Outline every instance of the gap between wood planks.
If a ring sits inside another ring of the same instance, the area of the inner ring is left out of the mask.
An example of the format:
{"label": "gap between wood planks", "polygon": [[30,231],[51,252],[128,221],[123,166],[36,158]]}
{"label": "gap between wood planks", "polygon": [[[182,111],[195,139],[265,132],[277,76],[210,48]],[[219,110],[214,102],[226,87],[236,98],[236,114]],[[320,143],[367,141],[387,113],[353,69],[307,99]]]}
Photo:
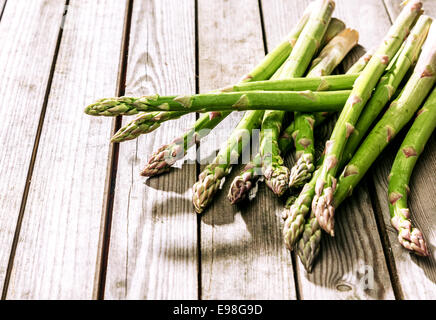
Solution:
{"label": "gap between wood planks", "polygon": [[[113,208],[119,153],[119,143],[112,143],[109,150],[109,162],[106,176],[105,189],[105,197],[103,205],[103,213],[101,226],[103,230],[100,233],[99,246],[100,250],[97,259],[96,282],[94,288],[94,296],[99,300],[103,300],[105,291],[107,267],[110,243],[110,236],[113,212]],[[133,0],[127,0],[124,25],[119,67],[117,83],[117,89],[116,96],[122,96],[125,94],[128,57],[133,6]],[[112,129],[112,135],[121,128],[122,117],[119,116],[114,119]]]}
{"label": "gap between wood planks", "polygon": [[7,2],[7,0],[4,0],[3,6],[1,7],[0,8],[0,22],[3,15]]}
{"label": "gap between wood planks", "polygon": [[[295,252],[296,251],[290,251],[292,267],[294,272],[293,273],[295,289],[296,298],[297,300],[301,300],[300,285],[298,277],[298,267],[297,258]],[[262,1],[263,0],[258,0],[259,11],[262,34],[265,56],[268,52],[267,39],[263,12]]]}
{"label": "gap between wood planks", "polygon": [[[195,47],[195,92],[198,94],[200,90],[199,77],[199,39],[198,20],[199,13],[198,4],[198,0],[195,0],[194,9],[194,17]],[[202,300],[202,275],[201,252],[201,216],[197,214],[197,278],[197,296],[198,300]],[[196,178],[198,177],[201,171],[200,166],[196,160],[195,165]],[[196,156],[198,150],[200,146],[200,142],[198,142],[195,147],[196,149]],[[198,113],[196,113],[196,120],[198,120],[201,115]]]}
{"label": "gap between wood planks", "polygon": [[[11,273],[14,264],[14,260],[19,238],[23,219],[30,187],[36,158],[38,151],[39,143],[44,122],[48,101],[50,94],[53,78],[58,56],[63,34],[63,24],[69,11],[67,10],[70,0],[65,0],[65,8],[59,29],[58,35],[51,66],[46,88],[42,107],[37,129],[32,151],[31,158],[26,178],[25,188],[24,189],[16,225],[8,263],[2,292],[1,296],[1,300],[5,300],[7,295]],[[7,1],[1,9],[0,18],[2,17]]]}

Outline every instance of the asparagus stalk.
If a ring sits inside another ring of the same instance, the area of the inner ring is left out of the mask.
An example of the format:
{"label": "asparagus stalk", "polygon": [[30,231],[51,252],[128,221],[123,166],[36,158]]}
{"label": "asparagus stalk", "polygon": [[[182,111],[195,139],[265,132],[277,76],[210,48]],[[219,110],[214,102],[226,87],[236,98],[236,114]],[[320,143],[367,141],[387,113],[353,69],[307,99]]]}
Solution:
{"label": "asparagus stalk", "polygon": [[355,129],[346,143],[340,167],[342,168],[352,157],[361,140],[365,135],[375,119],[395,93],[398,87],[407,73],[411,66],[415,64],[428,33],[432,20],[429,16],[422,15],[418,20],[403,45],[403,47],[392,61],[386,72],[382,77],[375,90],[370,100],[360,116]]}
{"label": "asparagus stalk", "polygon": [[314,3],[314,7],[309,19],[288,58],[284,64],[283,70],[282,72],[288,76],[291,75],[297,75],[292,77],[298,77],[304,74],[313,56],[320,47],[321,42],[331,19],[331,15],[335,6],[334,1],[330,0],[318,0]]}
{"label": "asparagus stalk", "polygon": [[[296,156],[297,160],[291,171],[289,182],[289,187],[294,188],[302,186],[306,181],[310,179],[315,168],[314,165],[315,150],[314,145],[314,135],[313,130],[315,121],[314,114],[306,113],[295,113],[295,122],[296,130],[293,136],[296,148]],[[345,29],[328,43],[323,49],[317,58],[313,61],[309,72],[306,78],[329,75],[339,64],[348,53],[358,42],[358,32],[351,29]]]}
{"label": "asparagus stalk", "polygon": [[280,133],[282,124],[285,114],[283,111],[266,111],[262,123],[260,135],[260,143],[259,148],[263,174],[267,185],[276,195],[281,196],[287,189],[289,181],[289,169],[284,164],[278,144],[278,140]]}
{"label": "asparagus stalk", "polygon": [[258,110],[256,111],[251,111],[246,113],[227,141],[225,148],[221,148],[214,161],[205,168],[199,176],[199,180],[193,185],[193,202],[194,208],[197,213],[202,213],[212,200],[213,196],[220,187],[222,180],[225,176],[229,174],[232,164],[236,163],[242,151],[250,141],[249,137],[250,137],[252,130],[260,126],[261,121],[264,111]]}
{"label": "asparagus stalk", "polygon": [[[319,48],[328,26],[331,19],[331,15],[334,9],[334,2],[330,0],[319,0],[314,4],[314,8],[306,25],[296,43],[289,57],[284,64],[279,76],[281,79],[286,78],[301,77],[307,68],[313,56]],[[280,154],[280,150],[278,146],[278,141],[285,112],[281,111],[276,111],[272,106],[265,113],[261,128],[260,147],[260,153],[262,160],[262,169],[265,179],[266,184],[276,195],[281,196],[287,190],[289,182],[289,169],[283,165],[284,162]]]}
{"label": "asparagus stalk", "polygon": [[304,78],[293,78],[273,80],[249,82],[240,84],[222,89],[222,92],[241,91],[257,91],[261,90],[268,91],[302,91],[306,90],[317,91],[330,91],[347,90],[351,89],[359,74],[347,74],[345,75],[333,75]]}
{"label": "asparagus stalk", "polygon": [[364,54],[348,69],[346,74],[357,74],[361,72],[366,66],[372,57],[373,53],[373,50],[370,50]]}
{"label": "asparagus stalk", "polygon": [[412,226],[410,215],[410,211],[407,204],[408,195],[410,190],[409,185],[410,178],[415,165],[427,142],[436,127],[436,88],[433,91],[419,112],[417,117],[402,144],[397,154],[389,177],[388,197],[392,225],[398,232],[398,240],[403,247],[421,256],[428,256],[429,254],[425,240],[420,230]]}
{"label": "asparagus stalk", "polygon": [[[286,246],[289,250],[293,250],[295,244],[298,239],[303,232],[305,227],[305,216],[309,213],[312,200],[315,194],[315,189],[316,181],[319,175],[320,171],[319,168],[315,173],[310,181],[306,183],[297,198],[291,206],[287,208],[285,208],[282,215],[285,221],[283,229],[284,241]],[[303,250],[306,252],[308,249]]]}
{"label": "asparagus stalk", "polygon": [[[410,67],[415,63],[427,34],[432,20],[426,16],[421,16],[412,30],[403,47],[397,56],[392,62],[387,71],[380,81],[371,99],[368,103],[359,119],[355,130],[347,143],[344,153],[344,157],[340,166],[343,167],[344,162],[351,153],[355,150],[366,133],[369,127],[376,118],[395,91]],[[301,259],[307,270],[311,270],[313,262],[319,250],[319,245],[321,238],[321,234],[319,225],[313,212],[304,226],[301,225],[301,216],[307,214],[308,210],[308,194],[313,195],[317,177],[314,177],[309,184],[305,184],[306,192],[299,197],[300,203],[285,211],[284,215],[291,217],[285,222],[285,238],[288,247],[292,247],[302,231],[304,236],[298,241],[297,252]],[[340,183],[337,192],[342,188]]]}
{"label": "asparagus stalk", "polygon": [[[241,202],[248,198],[250,201],[256,195],[258,178],[262,176],[262,163],[260,154],[258,153],[253,158],[234,179],[229,189],[228,198],[233,205]],[[287,153],[292,146],[292,138],[291,138],[295,131],[295,125],[293,121],[281,134],[278,140],[278,145],[282,154]],[[322,113],[320,112],[315,114],[315,127],[323,123],[328,117],[329,113]],[[291,201],[287,202],[291,204]]]}
{"label": "asparagus stalk", "polygon": [[350,90],[315,92],[308,90],[306,91],[258,91],[234,92],[215,94],[198,94],[189,96],[162,96],[126,97],[119,97],[102,99],[87,107],[85,112],[90,115],[101,116],[108,116],[129,115],[136,114],[141,111],[158,111],[164,109],[173,111],[206,112],[215,111],[219,112],[230,111],[262,110],[299,111],[311,112],[326,111],[330,112],[335,111],[340,111],[350,94]]}
{"label": "asparagus stalk", "polygon": [[[174,140],[174,142],[162,147],[153,154],[143,171],[143,174],[152,173],[155,175],[168,171],[171,166],[178,160],[184,157],[189,149],[194,143],[189,143],[186,141],[189,137],[200,136],[199,132],[208,132],[224,119],[225,119],[230,112],[224,112],[219,115],[213,114],[208,116],[203,114],[192,128],[185,132],[183,136]],[[272,73],[261,70],[270,70],[274,68],[264,66],[279,62],[276,66],[282,63],[290,53],[306,23],[309,17],[313,4],[311,3],[306,9],[302,17],[290,34],[279,46],[266,56],[266,58],[260,63],[260,67],[255,68],[248,76],[244,77],[240,83],[247,83],[251,80],[255,81],[268,79]],[[337,33],[341,31],[337,22],[334,24],[330,24],[326,33],[325,38],[334,37]],[[173,153],[174,149],[180,150],[183,143],[183,152]],[[167,161],[165,155],[172,155],[178,154]],[[209,123],[208,118],[213,118],[215,123]]]}
{"label": "asparagus stalk", "polygon": [[145,112],[141,113],[132,121],[118,130],[111,139],[111,142],[121,142],[131,140],[137,138],[139,135],[149,133],[157,129],[164,122],[171,120],[177,119],[186,114],[183,110],[178,112]]}
{"label": "asparagus stalk", "polygon": [[[273,91],[302,91],[306,90],[317,91],[327,91],[350,90],[358,76],[358,74],[345,75],[323,76],[312,78],[294,78],[282,80],[275,80],[248,82],[239,84],[234,86],[222,89],[221,92],[242,91],[256,91],[260,90]],[[190,112],[182,111],[177,112],[145,112],[141,113],[133,120],[119,130],[112,138],[112,142],[121,142],[136,139],[139,135],[149,133],[157,129],[162,123],[170,120],[177,119]],[[208,119],[208,117],[203,118]]]}
{"label": "asparagus stalk", "polygon": [[320,249],[320,243],[322,236],[322,231],[317,220],[315,215],[313,211],[312,211],[307,221],[304,225],[301,237],[298,242],[296,248],[297,255],[299,256],[300,260],[308,273],[312,272],[313,265],[315,260],[319,253]]}
{"label": "asparagus stalk", "polygon": [[333,196],[337,185],[336,175],[346,142],[351,134],[354,130],[356,123],[364,106],[369,99],[374,88],[388,65],[389,62],[398,50],[406,36],[410,27],[420,13],[422,5],[420,1],[415,0],[408,3],[402,11],[389,31],[387,36],[358,78],[350,96],[337,122],[330,139],[326,144],[326,157],[321,168],[320,175],[316,184],[316,193],[312,204],[313,210],[321,227],[332,236],[334,236],[334,211],[329,210],[334,200]]}

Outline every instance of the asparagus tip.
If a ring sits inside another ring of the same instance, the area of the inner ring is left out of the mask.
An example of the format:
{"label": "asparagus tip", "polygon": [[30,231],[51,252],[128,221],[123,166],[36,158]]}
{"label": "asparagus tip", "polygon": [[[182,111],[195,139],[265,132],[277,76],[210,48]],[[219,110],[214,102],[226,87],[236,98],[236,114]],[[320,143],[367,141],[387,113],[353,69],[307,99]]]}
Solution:
{"label": "asparagus tip", "polygon": [[334,220],[335,208],[333,204],[333,189],[331,187],[324,189],[324,194],[320,196],[315,196],[314,201],[313,199],[312,209],[321,228],[333,237],[334,237]]}
{"label": "asparagus tip", "polygon": [[150,177],[158,175],[169,171],[172,165],[176,162],[177,158],[168,156],[169,150],[170,145],[164,145],[155,152],[153,153],[145,167],[141,172],[141,176]]}
{"label": "asparagus tip", "polygon": [[284,166],[272,166],[268,166],[264,171],[265,181],[269,188],[278,196],[282,196],[288,188],[290,172],[288,168]]}
{"label": "asparagus tip", "polygon": [[[413,227],[411,222],[408,218],[402,219],[397,215],[391,219],[391,223],[398,232],[398,241],[403,247],[420,256],[428,256],[429,254],[427,246],[422,233],[418,228]],[[402,209],[402,214],[408,217],[409,213],[409,209]]]}
{"label": "asparagus tip", "polygon": [[239,203],[246,199],[249,191],[252,187],[252,183],[250,180],[246,181],[245,180],[242,176],[237,176],[233,181],[229,190],[228,197],[228,199],[232,205]]}
{"label": "asparagus tip", "polygon": [[305,184],[308,179],[310,179],[315,168],[313,161],[313,155],[308,153],[309,154],[303,154],[298,160],[291,170],[290,174],[289,185],[290,188],[296,188],[300,187]]}

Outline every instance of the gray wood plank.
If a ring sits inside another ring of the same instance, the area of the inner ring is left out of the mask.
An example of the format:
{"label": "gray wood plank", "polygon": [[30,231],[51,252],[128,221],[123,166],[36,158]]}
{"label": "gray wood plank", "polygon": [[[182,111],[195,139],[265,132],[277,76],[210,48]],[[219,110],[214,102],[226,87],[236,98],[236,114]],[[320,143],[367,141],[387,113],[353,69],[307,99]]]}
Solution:
{"label": "gray wood plank", "polygon": [[[124,142],[120,145],[108,263],[105,295],[105,299],[194,299],[198,298],[197,241],[197,218],[192,209],[191,200],[191,188],[196,178],[196,169],[194,164],[180,165],[167,174],[149,179],[143,179],[139,174],[152,152],[181,134],[195,122],[195,113],[174,121],[167,122],[154,132],[140,137],[135,141]],[[134,1],[127,74],[126,95],[143,95],[157,92],[162,94],[187,93],[195,93],[195,13],[194,0],[172,0],[158,1]],[[122,123],[126,123],[132,119],[125,117]]]}
{"label": "gray wood plank", "polygon": [[10,1],[4,11],[0,25],[0,39],[2,46],[0,53],[0,70],[4,76],[0,78],[0,116],[2,120],[2,126],[0,130],[0,143],[2,150],[0,157],[0,231],[0,289],[3,286],[15,230],[25,187],[27,175],[38,125],[55,50],[64,7],[63,3],[57,2],[47,6],[45,1]]}
{"label": "gray wood plank", "polygon": [[[281,232],[278,215],[281,210],[281,205],[271,192],[262,187],[257,198],[250,206],[238,208],[230,205],[226,197],[229,184],[234,175],[230,175],[222,191],[218,193],[214,202],[201,218],[201,244],[202,298],[207,299],[296,299],[291,257],[287,253],[280,238]],[[258,2],[253,0],[242,1],[199,1],[200,56],[200,91],[204,92],[209,89],[219,87],[236,81],[263,57],[264,52]],[[200,144],[209,151],[214,150],[221,144],[235,125],[240,115],[235,113],[231,118],[226,120],[220,130],[216,130]],[[277,42],[271,45],[268,39],[268,48],[272,48],[278,41],[277,30],[267,32],[267,38]],[[296,20],[294,13],[290,10],[288,18]],[[240,169],[234,167],[234,174]],[[205,43],[212,43],[206,47]]]}
{"label": "gray wood plank", "polygon": [[[311,274],[307,274],[297,257],[297,272],[299,295],[301,299],[390,299],[394,297],[373,211],[366,186],[364,184],[356,190],[354,196],[344,203],[338,211],[336,234],[334,239],[325,234],[321,243],[322,251]],[[357,58],[356,53],[363,54],[363,48],[370,48],[376,45],[382,39],[390,24],[382,3],[377,0],[366,1],[358,5],[358,1],[342,0],[337,0],[334,16],[344,21],[348,27],[354,28],[360,31],[360,43],[362,47],[358,48],[344,63],[346,68]],[[298,17],[310,1],[264,1],[263,6],[266,31],[270,28],[277,28],[276,21],[282,25],[288,24],[287,31],[291,28],[289,16],[292,11]],[[329,136],[333,127],[333,122],[317,129],[317,138],[318,149],[322,150],[324,142]],[[365,289],[362,281],[366,271],[372,269],[374,276],[374,282],[373,287]],[[366,26],[368,19],[372,19],[376,22],[370,26]],[[290,166],[294,163],[291,155],[287,160]],[[280,215],[282,205],[276,215]],[[267,10],[271,10],[275,14],[270,14]]]}
{"label": "gray wood plank", "polygon": [[[436,218],[434,214],[436,207],[434,196],[436,194],[435,177],[433,173],[436,171],[436,148],[435,135],[432,136],[414,170],[410,185],[411,192],[409,203],[414,223],[423,233],[429,247],[431,256],[427,258],[422,258],[409,254],[407,250],[402,248],[397,239],[397,233],[391,225],[387,197],[388,177],[396,154],[408,127],[395,139],[392,145],[385,150],[379,158],[378,164],[373,170],[373,177],[376,189],[376,194],[382,220],[384,221],[385,228],[389,241],[388,246],[393,258],[402,297],[406,299],[436,299],[436,249],[436,233],[434,229]],[[384,1],[393,20],[400,11],[399,5],[401,1]],[[425,14],[436,17],[436,2],[428,0],[423,1]]]}
{"label": "gray wood plank", "polygon": [[[333,239],[324,233],[321,245],[321,253],[311,274],[306,273],[303,267],[299,261],[298,274],[302,299],[393,299],[394,295],[374,214],[365,181],[355,191],[352,197],[345,201],[337,211],[335,236]],[[370,0],[362,2],[357,0],[337,0],[334,16],[344,21],[346,25],[359,31],[359,44],[366,50],[378,45],[390,26],[390,21],[380,0]],[[363,281],[367,275],[371,279],[373,274],[373,285],[367,286]],[[345,68],[356,58],[352,56],[344,62]]]}
{"label": "gray wood plank", "polygon": [[[117,90],[117,81],[127,1],[85,1],[71,1],[64,27],[62,40],[53,79],[33,174],[7,295],[7,299],[88,299],[96,297],[100,248],[100,236],[103,229],[105,192],[106,183],[104,178],[108,168],[109,140],[112,123],[111,119],[90,117],[83,113],[84,106],[97,98],[114,95]],[[57,5],[57,1],[40,3],[42,11]],[[42,41],[46,41],[48,31],[40,29]],[[43,17],[36,9],[35,15]]]}

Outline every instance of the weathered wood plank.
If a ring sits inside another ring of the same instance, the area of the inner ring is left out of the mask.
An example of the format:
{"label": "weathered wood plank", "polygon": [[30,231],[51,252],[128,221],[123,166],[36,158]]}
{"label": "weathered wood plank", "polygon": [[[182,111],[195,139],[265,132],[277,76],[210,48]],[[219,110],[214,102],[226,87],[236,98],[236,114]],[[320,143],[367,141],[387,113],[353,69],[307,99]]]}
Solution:
{"label": "weathered wood plank", "polygon": [[[223,189],[217,196],[213,204],[201,218],[201,244],[202,298],[207,299],[296,299],[291,259],[284,248],[280,237],[281,231],[278,214],[282,206],[269,190],[261,189],[256,199],[250,206],[241,208],[231,206],[226,197],[229,184],[235,175],[230,175]],[[219,87],[236,81],[263,57],[264,51],[258,1],[247,0],[243,1],[200,1],[199,6],[200,54],[200,91],[204,92],[209,89]],[[202,141],[202,148],[206,145],[209,151],[223,143],[232,128],[236,125],[239,115],[235,114],[223,124],[222,129],[212,133],[208,140]],[[278,41],[277,30],[267,33],[268,47],[272,48]],[[295,21],[296,17],[290,11],[288,18]],[[210,142],[215,136],[215,144]],[[234,174],[240,169],[234,168]]]}
{"label": "weathered wood plank", "polygon": [[[120,146],[108,264],[105,295],[105,299],[194,299],[198,298],[197,241],[197,218],[192,209],[191,200],[191,187],[195,182],[196,172],[195,165],[184,165],[181,170],[179,166],[168,174],[146,180],[138,175],[154,150],[181,134],[195,122],[195,113],[174,121],[168,122],[151,134],[139,137],[136,141],[123,142]],[[171,94],[183,92],[195,92],[195,13],[194,0],[171,0],[159,1],[134,1],[127,74],[126,95],[140,95],[157,92],[164,94]],[[122,123],[127,123],[132,118],[124,118]]]}
{"label": "weathered wood plank", "polygon": [[[297,272],[301,299],[390,299],[394,298],[387,267],[370,200],[366,186],[362,183],[353,196],[345,202],[337,212],[335,238],[331,238],[324,233],[323,236],[321,253],[311,274],[307,274],[297,257]],[[346,0],[337,0],[334,16],[344,21],[348,27],[354,28],[360,31],[360,44],[367,49],[377,45],[382,39],[390,24],[382,3],[376,0],[361,2]],[[278,12],[291,12],[297,5],[305,7],[310,1],[286,1],[282,1],[282,7]],[[333,124],[331,123],[318,129],[318,138],[317,143],[322,147],[323,143],[330,135]],[[366,276],[371,277],[370,271],[374,276],[374,281],[371,287],[366,288],[363,282]],[[352,54],[344,63],[345,69],[357,58]],[[374,20],[374,23],[368,26],[368,19]]]}
{"label": "weathered wood plank", "polygon": [[[126,8],[126,1],[103,1],[84,0],[70,2],[50,93],[30,188],[10,281],[7,299],[89,299],[95,296],[98,274],[99,240],[103,226],[105,191],[105,179],[108,163],[109,146],[108,142],[112,121],[104,118],[91,118],[83,113],[84,106],[99,97],[115,95],[117,88],[117,80]],[[56,6],[57,1],[46,1],[40,6],[44,10]],[[35,35],[42,34],[41,41],[46,41],[48,30],[40,29]],[[40,16],[44,25],[44,17],[35,9],[35,15]],[[62,17],[62,11],[54,12]],[[31,2],[25,0],[25,7]],[[13,105],[26,105],[21,102]],[[49,30],[54,26],[52,21]],[[29,56],[36,56],[34,52]]]}
{"label": "weathered wood plank", "polygon": [[0,143],[2,150],[0,157],[0,248],[0,289],[3,286],[15,230],[25,187],[27,174],[32,155],[32,152],[49,76],[55,50],[64,7],[63,3],[57,2],[47,7],[46,1],[10,1],[4,11],[0,25],[0,39],[2,46],[0,53],[0,69],[3,75],[0,79],[0,116],[2,120],[2,126],[0,130]]}
{"label": "weathered wood plank", "polygon": [[[389,249],[394,260],[394,264],[398,277],[398,282],[401,289],[402,298],[409,299],[436,299],[436,253],[434,249],[436,245],[436,234],[434,227],[436,223],[434,195],[436,194],[435,178],[433,174],[436,170],[436,144],[435,135],[432,136],[424,152],[420,158],[414,170],[410,185],[411,191],[409,203],[414,223],[423,232],[431,253],[430,258],[420,258],[410,254],[398,243],[396,230],[391,225],[387,198],[388,176],[398,149],[409,126],[395,139],[392,145],[383,152],[376,166],[373,170],[373,177],[377,194],[378,207],[381,215],[380,220],[384,221],[385,228],[389,241]],[[400,11],[399,5],[401,1],[385,1],[393,21]],[[425,13],[431,16],[436,16],[436,2],[427,0],[423,1]]]}

